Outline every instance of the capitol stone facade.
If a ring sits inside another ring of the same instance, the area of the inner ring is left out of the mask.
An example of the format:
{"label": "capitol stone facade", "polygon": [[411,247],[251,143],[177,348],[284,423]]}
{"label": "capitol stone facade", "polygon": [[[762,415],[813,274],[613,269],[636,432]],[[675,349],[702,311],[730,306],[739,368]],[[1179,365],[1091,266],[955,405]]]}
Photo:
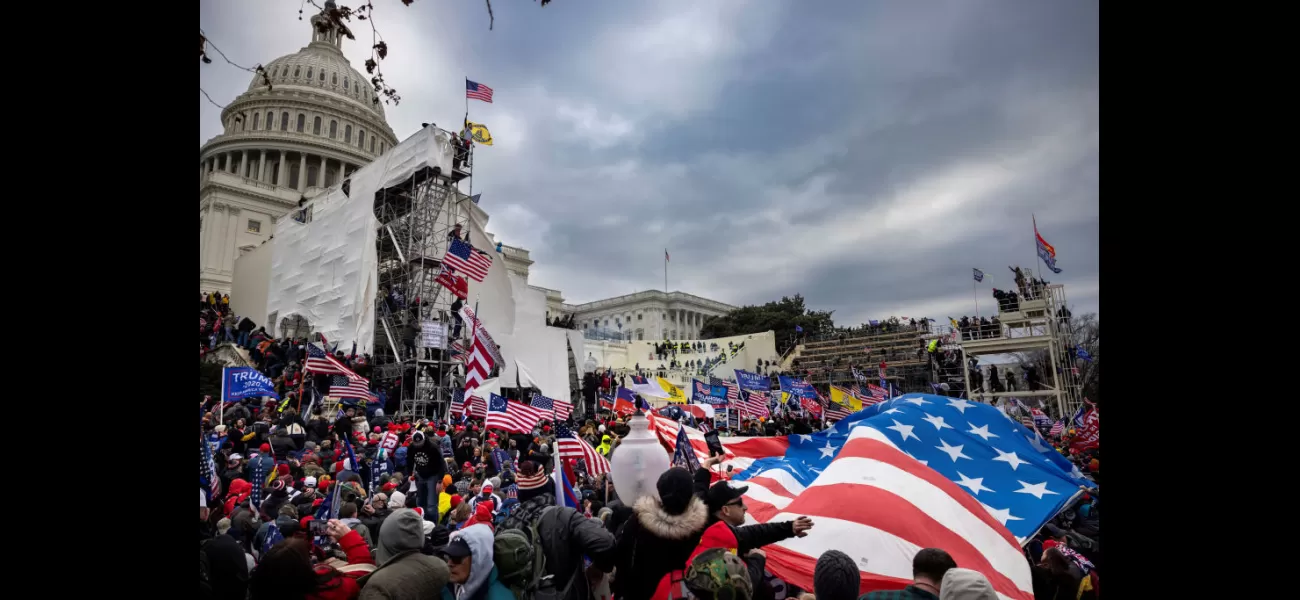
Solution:
{"label": "capitol stone facade", "polygon": [[[648,290],[627,295],[576,305],[565,303],[562,291],[529,285],[547,295],[547,321],[573,315],[576,326],[589,339],[632,340],[697,340],[704,321],[711,317],[725,315],[738,307],[679,291],[668,293],[658,290]],[[533,264],[527,249],[502,245],[506,268],[528,280],[528,267]]]}
{"label": "capitol stone facade", "polygon": [[378,102],[366,76],[351,67],[342,51],[343,34],[325,17],[319,14],[311,19],[311,42],[297,53],[276,59],[264,67],[270,86],[261,74],[254,76],[249,88],[222,111],[223,132],[202,145],[200,153],[200,291],[230,292],[235,258],[271,238],[276,222],[294,210],[302,198],[309,198],[344,179],[399,143],[386,120],[382,101]]}

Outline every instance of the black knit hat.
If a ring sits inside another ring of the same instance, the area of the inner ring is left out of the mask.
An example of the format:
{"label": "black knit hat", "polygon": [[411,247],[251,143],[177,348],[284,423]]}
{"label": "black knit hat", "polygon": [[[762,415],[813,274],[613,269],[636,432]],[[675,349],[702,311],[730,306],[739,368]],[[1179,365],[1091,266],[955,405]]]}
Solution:
{"label": "black knit hat", "polygon": [[814,586],[814,594],[818,600],[854,600],[859,596],[860,584],[860,572],[855,562],[846,554],[837,550],[828,550],[820,556],[816,564],[813,580]]}
{"label": "black knit hat", "polygon": [[664,511],[671,515],[679,515],[686,511],[691,500],[694,496],[694,484],[692,474],[683,468],[673,467],[662,473],[657,482],[657,489]]}

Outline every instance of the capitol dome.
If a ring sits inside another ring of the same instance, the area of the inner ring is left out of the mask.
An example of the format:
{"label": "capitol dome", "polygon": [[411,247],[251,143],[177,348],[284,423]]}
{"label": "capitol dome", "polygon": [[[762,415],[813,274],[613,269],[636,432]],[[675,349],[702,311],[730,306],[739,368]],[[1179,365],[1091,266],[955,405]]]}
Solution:
{"label": "capitol dome", "polygon": [[[297,205],[297,199],[330,187],[392,148],[399,142],[386,120],[382,101],[378,101],[368,77],[351,66],[341,50],[347,35],[322,12],[310,19],[310,43],[297,52],[274,60],[264,66],[265,75],[255,74],[247,90],[222,110],[223,133],[206,142],[200,149],[201,187],[215,183],[211,173],[222,172],[235,175],[250,188],[268,188],[265,200],[282,204],[285,212]],[[334,7],[333,2],[326,2],[326,11]],[[230,183],[224,176],[221,185]]]}

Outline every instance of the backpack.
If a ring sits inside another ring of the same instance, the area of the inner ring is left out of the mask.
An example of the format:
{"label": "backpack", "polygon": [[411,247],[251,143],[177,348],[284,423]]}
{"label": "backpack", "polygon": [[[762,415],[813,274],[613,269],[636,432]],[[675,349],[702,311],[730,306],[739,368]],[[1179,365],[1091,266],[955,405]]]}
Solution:
{"label": "backpack", "polygon": [[574,578],[570,578],[563,588],[557,588],[553,576],[547,574],[545,554],[541,547],[540,525],[543,519],[554,512],[556,507],[550,505],[525,529],[502,529],[495,534],[493,543],[494,563],[498,570],[498,580],[509,589],[517,600],[559,600],[565,597]]}

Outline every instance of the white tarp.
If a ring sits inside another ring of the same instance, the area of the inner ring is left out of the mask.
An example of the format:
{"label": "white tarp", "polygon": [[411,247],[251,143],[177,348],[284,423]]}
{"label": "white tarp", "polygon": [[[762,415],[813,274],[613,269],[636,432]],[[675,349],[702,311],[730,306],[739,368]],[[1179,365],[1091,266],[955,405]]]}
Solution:
{"label": "white tarp", "polygon": [[273,326],[285,317],[295,314],[305,317],[313,329],[341,347],[350,347],[354,341],[360,353],[372,353],[374,340],[377,256],[376,231],[378,224],[373,212],[375,192],[407,180],[423,167],[440,167],[445,174],[451,171],[452,149],[448,132],[430,127],[421,130],[353,174],[347,196],[338,184],[311,201],[311,222],[305,224],[292,219],[293,213],[280,220],[275,229],[267,305],[268,323]]}
{"label": "white tarp", "polygon": [[[572,401],[568,371],[567,335],[571,330],[545,326],[546,301],[544,292],[528,287],[527,282],[521,277],[511,274],[508,280],[512,288],[512,306],[517,312],[513,333],[500,335],[490,321],[483,321],[501,348],[505,361],[501,374],[501,379],[506,387],[515,387],[517,373],[521,384],[530,385],[525,379],[530,379],[543,395],[554,399]],[[526,376],[519,373],[518,365],[525,365]]]}
{"label": "white tarp", "polygon": [[471,206],[465,206],[470,211],[468,232],[470,241],[476,248],[489,252],[493,258],[493,262],[483,282],[468,280],[468,297],[465,304],[475,308],[475,312],[488,326],[489,332],[504,346],[501,337],[513,333],[515,329],[516,311],[516,304],[503,254],[495,252],[495,241],[484,230],[487,215],[480,210],[475,211]]}

